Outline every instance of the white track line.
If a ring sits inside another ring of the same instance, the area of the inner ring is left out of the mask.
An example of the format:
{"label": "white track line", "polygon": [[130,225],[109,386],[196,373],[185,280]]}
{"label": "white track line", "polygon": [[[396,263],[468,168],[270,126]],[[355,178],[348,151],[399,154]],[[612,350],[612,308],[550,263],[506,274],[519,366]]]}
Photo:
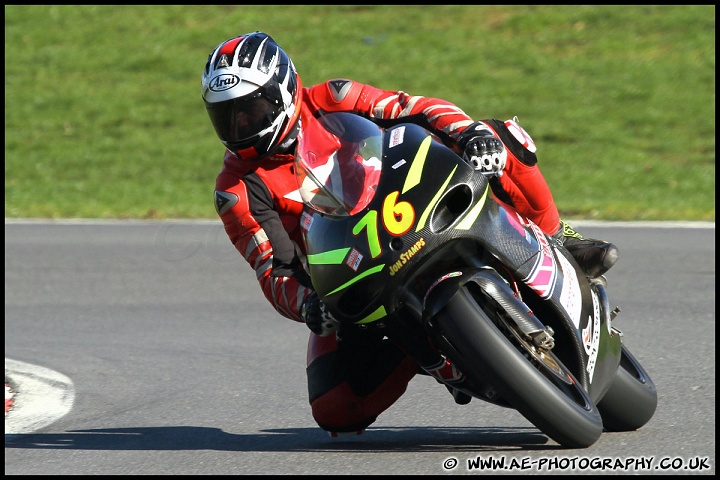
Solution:
{"label": "white track line", "polygon": [[50,369],[5,358],[5,376],[11,383],[14,393],[12,409],[5,416],[5,436],[7,441],[9,435],[29,433],[53,423],[70,411],[74,402],[75,392],[74,385],[68,377]]}

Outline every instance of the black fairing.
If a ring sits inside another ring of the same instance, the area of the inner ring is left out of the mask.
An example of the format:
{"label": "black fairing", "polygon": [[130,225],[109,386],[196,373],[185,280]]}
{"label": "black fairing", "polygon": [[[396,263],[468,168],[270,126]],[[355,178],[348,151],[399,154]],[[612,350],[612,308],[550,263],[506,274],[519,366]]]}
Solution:
{"label": "black fairing", "polygon": [[[410,124],[401,124],[383,132],[382,172],[375,196],[363,210],[351,216],[331,216],[309,211],[311,227],[306,233],[307,254],[327,253],[333,260],[312,261],[309,265],[314,287],[333,314],[344,323],[370,324],[402,311],[404,307],[425,310],[427,315],[442,307],[442,300],[435,299],[424,306],[425,291],[462,271],[471,276],[472,269],[494,268],[511,283],[518,280],[514,291],[541,321],[556,331],[556,352],[595,401],[604,394],[620,360],[621,337],[611,332],[607,299],[602,285],[591,286],[571,257],[551,244],[551,240],[534,225],[495,197],[486,177],[477,173],[424,128]],[[445,296],[452,296],[451,288],[462,288],[463,281],[456,281]]]}

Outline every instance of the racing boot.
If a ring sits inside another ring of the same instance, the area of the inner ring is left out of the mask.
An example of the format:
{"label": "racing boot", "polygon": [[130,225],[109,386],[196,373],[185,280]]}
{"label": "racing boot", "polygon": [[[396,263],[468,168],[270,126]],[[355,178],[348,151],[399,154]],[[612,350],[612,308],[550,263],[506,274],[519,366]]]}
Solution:
{"label": "racing boot", "polygon": [[472,397],[468,394],[453,387],[449,385],[445,385],[448,390],[454,399],[456,404],[461,405],[465,405],[471,402]]}
{"label": "racing boot", "polygon": [[591,278],[599,277],[609,270],[616,262],[618,258],[619,252],[617,247],[611,243],[601,240],[585,238],[577,232],[565,221],[561,220],[560,230],[552,238],[559,244],[564,246],[577,262],[580,267],[587,276]]}
{"label": "racing boot", "polygon": [[472,397],[468,394],[460,390],[465,384],[465,375],[460,372],[451,362],[442,357],[437,364],[427,367],[420,368],[424,373],[434,377],[439,382],[444,384],[453,397],[456,403],[460,405],[465,405],[469,403]]}

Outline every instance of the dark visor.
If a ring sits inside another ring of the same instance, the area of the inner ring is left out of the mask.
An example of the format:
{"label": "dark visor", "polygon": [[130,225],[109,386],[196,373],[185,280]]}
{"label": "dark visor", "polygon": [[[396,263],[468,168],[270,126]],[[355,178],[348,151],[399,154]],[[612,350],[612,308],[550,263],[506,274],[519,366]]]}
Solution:
{"label": "dark visor", "polygon": [[272,102],[266,99],[263,91],[255,94],[215,104],[207,104],[207,110],[218,135],[222,141],[244,148],[254,145],[260,132],[269,127],[278,116],[282,107],[282,102]]}

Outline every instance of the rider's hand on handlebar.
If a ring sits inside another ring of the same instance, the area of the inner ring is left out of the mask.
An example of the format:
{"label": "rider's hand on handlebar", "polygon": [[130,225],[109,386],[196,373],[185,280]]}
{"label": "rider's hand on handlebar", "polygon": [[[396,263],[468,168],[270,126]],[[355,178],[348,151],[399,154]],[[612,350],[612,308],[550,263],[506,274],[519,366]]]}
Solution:
{"label": "rider's hand on handlebar", "polygon": [[301,318],[312,332],[320,336],[324,337],[335,333],[340,323],[330,314],[325,305],[318,297],[317,293],[313,291],[305,300],[301,308],[300,313]]}
{"label": "rider's hand on handlebar", "polygon": [[457,142],[458,146],[463,152],[463,159],[481,173],[488,175],[502,175],[502,171],[505,166],[507,157],[507,153],[502,142],[496,137],[491,129],[484,122],[475,122],[467,127],[458,137]]}

